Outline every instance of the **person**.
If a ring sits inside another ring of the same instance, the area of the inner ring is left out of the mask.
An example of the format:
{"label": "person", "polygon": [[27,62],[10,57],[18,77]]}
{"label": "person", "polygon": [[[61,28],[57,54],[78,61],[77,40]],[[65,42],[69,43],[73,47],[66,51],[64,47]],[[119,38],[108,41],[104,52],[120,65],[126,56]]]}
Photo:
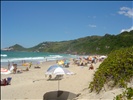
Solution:
{"label": "person", "polygon": [[49,76],[49,79],[53,78],[52,77],[51,73]]}
{"label": "person", "polygon": [[32,64],[32,62],[29,63],[29,68],[31,68]]}
{"label": "person", "polygon": [[17,70],[17,64],[13,64],[14,70],[13,68],[13,73],[16,74]]}
{"label": "person", "polygon": [[26,68],[26,71],[29,71],[28,65]]}
{"label": "person", "polygon": [[13,72],[14,66],[12,65],[9,70],[11,71],[9,72]]}
{"label": "person", "polygon": [[1,79],[1,84],[0,85],[3,86],[7,85],[7,79],[5,78],[3,79]]}
{"label": "person", "polygon": [[58,60],[56,60],[56,63],[58,63]]}
{"label": "person", "polygon": [[12,78],[10,77],[6,77],[8,78],[1,79],[1,84],[0,85],[3,86],[7,85],[11,85],[11,82]]}
{"label": "person", "polygon": [[93,67],[92,62],[89,68],[90,71],[90,69],[93,70],[94,69],[94,65]]}
{"label": "person", "polygon": [[19,68],[18,70],[18,67],[16,73],[22,73],[23,71],[23,70]]}
{"label": "person", "polygon": [[10,70],[10,62],[8,60],[8,70]]}

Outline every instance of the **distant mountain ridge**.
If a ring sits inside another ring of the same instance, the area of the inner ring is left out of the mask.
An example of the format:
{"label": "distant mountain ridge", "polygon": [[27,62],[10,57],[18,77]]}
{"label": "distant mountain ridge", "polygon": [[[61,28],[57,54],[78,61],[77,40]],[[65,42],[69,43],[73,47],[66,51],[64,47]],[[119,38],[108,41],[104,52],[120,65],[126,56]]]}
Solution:
{"label": "distant mountain ridge", "polygon": [[114,35],[106,34],[103,36],[88,36],[86,37],[73,40],[66,41],[52,42],[43,42],[33,47],[29,48],[25,48],[22,46],[18,44],[8,47],[13,49],[10,50],[17,51],[21,51],[38,52],[47,52],[58,53],[62,53],[79,54],[107,54],[114,50],[121,48],[123,48],[133,46],[133,30],[129,32],[123,32],[117,35]]}

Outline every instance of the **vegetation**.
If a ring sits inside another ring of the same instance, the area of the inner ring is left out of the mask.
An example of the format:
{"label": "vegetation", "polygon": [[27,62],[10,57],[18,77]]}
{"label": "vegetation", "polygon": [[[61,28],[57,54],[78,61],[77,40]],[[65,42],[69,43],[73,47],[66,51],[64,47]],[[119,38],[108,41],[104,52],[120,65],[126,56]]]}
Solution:
{"label": "vegetation", "polygon": [[21,48],[16,48],[16,45],[12,46],[13,50],[25,51],[40,52],[47,52],[58,53],[62,53],[79,54],[108,54],[112,51],[117,49],[122,48],[133,46],[133,30],[129,32],[122,32],[121,34],[115,35],[106,34],[103,36],[89,36],[82,38],[77,39],[68,41],[52,42],[43,42],[33,47],[29,48],[22,48],[22,46],[19,47]]}
{"label": "vegetation", "polygon": [[26,48],[23,47],[18,44],[14,44],[16,45],[10,47],[8,48],[13,48],[13,50],[20,51],[22,51],[26,49]]}
{"label": "vegetation", "polygon": [[126,48],[124,48],[117,50],[114,51],[109,54],[107,60],[106,58],[102,64],[101,62],[101,64],[96,72],[95,72],[93,80],[89,85],[90,92],[95,91],[98,93],[100,92],[102,88],[104,88],[105,85],[107,85],[107,86],[112,88],[116,86],[119,87],[127,87],[127,83],[131,81],[132,78],[133,80],[133,45],[132,47]]}
{"label": "vegetation", "polygon": [[133,89],[132,88],[128,88],[121,94],[117,95],[114,99],[115,100],[132,100],[133,98]]}

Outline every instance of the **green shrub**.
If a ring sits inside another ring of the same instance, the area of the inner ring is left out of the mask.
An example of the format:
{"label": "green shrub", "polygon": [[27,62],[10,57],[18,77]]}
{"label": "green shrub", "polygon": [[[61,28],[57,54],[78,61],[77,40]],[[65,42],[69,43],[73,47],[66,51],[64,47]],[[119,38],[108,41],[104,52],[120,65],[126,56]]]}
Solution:
{"label": "green shrub", "polygon": [[[133,46],[129,48],[125,48],[114,51],[109,54],[107,59],[105,59],[103,63],[101,63],[98,69],[94,75],[93,81],[89,84],[89,88],[91,92],[94,91],[96,91],[98,94],[100,91],[104,86],[106,84],[110,87],[118,86],[121,87],[127,87],[127,82],[130,82],[133,77]],[[109,81],[110,83],[112,80],[112,86],[108,85]]]}
{"label": "green shrub", "polygon": [[114,99],[115,100],[126,100],[124,99],[128,100],[132,100],[133,94],[133,89],[132,88],[128,88],[121,94],[117,95]]}

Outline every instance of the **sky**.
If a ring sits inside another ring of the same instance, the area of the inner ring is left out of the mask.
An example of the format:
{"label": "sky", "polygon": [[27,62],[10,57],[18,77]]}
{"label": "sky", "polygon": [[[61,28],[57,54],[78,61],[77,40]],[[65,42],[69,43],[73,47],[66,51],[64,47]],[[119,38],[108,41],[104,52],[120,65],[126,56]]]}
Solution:
{"label": "sky", "polygon": [[111,34],[115,35],[119,34],[124,31],[128,31],[133,30],[133,1],[1,1],[1,48],[4,48],[18,44],[26,48],[29,48],[38,45],[39,43],[46,42],[67,41],[94,35],[103,36],[106,34]]}

